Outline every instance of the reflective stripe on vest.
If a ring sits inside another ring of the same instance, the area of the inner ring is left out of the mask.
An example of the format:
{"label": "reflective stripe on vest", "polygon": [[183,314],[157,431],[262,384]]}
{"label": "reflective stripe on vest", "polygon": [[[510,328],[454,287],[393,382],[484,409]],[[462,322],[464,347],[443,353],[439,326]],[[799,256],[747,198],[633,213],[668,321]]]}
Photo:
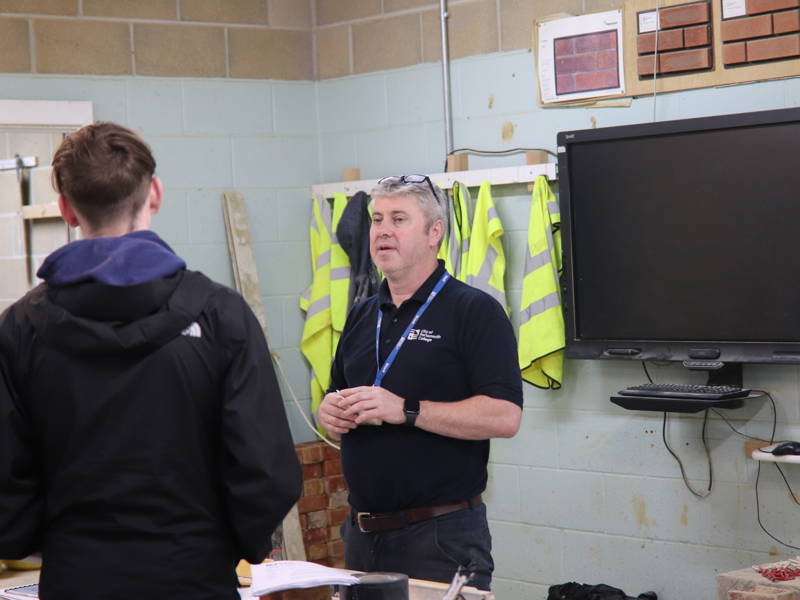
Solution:
{"label": "reflective stripe on vest", "polygon": [[300,307],[307,311],[300,346],[301,351],[311,366],[312,372],[311,384],[312,412],[316,411],[330,383],[330,375],[332,358],[333,334],[331,315],[331,235],[332,219],[330,207],[326,199],[317,197],[313,199],[311,222],[309,232],[310,238],[311,261],[313,270],[311,286],[300,298]]}
{"label": "reflective stripe on vest", "polygon": [[560,389],[563,379],[563,351],[565,344],[564,321],[561,306],[559,275],[561,266],[560,211],[545,176],[538,176],[534,184],[529,221],[528,242],[520,312],[519,343],[518,347],[520,368],[524,380],[538,387],[548,389]]}
{"label": "reflective stripe on vest", "polygon": [[488,181],[483,181],[480,187],[470,236],[471,240],[466,267],[466,283],[484,291],[496,299],[508,314],[508,306],[505,291],[505,274],[506,262],[501,238],[504,230],[491,196],[491,189]]}
{"label": "reflective stripe on vest", "polygon": [[333,357],[346,320],[348,309],[350,274],[350,262],[346,253],[342,248],[335,233],[342,215],[347,205],[347,197],[343,194],[334,194],[332,214],[331,246],[330,295],[331,317],[333,332],[332,346],[331,350]]}
{"label": "reflective stripe on vest", "polygon": [[438,257],[445,261],[445,268],[455,278],[463,282],[466,281],[466,262],[470,247],[471,212],[471,200],[468,188],[459,182],[454,182],[449,210],[449,228],[441,246]]}

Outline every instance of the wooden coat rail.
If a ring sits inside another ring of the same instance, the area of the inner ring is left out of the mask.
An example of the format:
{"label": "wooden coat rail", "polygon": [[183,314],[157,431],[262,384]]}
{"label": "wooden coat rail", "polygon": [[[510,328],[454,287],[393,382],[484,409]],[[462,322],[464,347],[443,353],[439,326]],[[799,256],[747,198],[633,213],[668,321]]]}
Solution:
{"label": "wooden coat rail", "polygon": [[[454,182],[459,182],[469,187],[479,186],[483,181],[488,181],[493,185],[520,183],[532,183],[538,175],[544,175],[550,180],[555,180],[557,176],[556,162],[546,163],[478,170],[456,171],[429,175],[430,179],[444,189],[451,189]],[[360,191],[369,193],[376,184],[376,179],[352,181],[312,185],[312,195],[330,198],[337,193],[342,193],[347,196],[351,196]]]}

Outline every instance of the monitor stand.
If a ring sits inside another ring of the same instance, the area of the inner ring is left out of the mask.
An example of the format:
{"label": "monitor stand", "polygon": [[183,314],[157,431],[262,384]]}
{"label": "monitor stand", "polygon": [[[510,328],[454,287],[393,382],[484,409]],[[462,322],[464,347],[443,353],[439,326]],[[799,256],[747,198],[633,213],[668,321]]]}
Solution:
{"label": "monitor stand", "polygon": [[708,378],[707,385],[728,385],[738,387],[743,387],[743,371],[741,363],[725,363],[718,369],[708,371]]}

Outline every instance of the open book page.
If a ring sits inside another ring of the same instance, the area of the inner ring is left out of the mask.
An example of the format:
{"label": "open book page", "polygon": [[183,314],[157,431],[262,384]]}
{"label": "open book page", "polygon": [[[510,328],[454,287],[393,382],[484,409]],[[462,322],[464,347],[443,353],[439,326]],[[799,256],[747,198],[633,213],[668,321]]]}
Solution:
{"label": "open book page", "polygon": [[251,596],[258,596],[288,589],[313,587],[327,585],[351,585],[358,582],[358,578],[349,572],[304,561],[275,561],[251,566],[252,581],[249,592]]}

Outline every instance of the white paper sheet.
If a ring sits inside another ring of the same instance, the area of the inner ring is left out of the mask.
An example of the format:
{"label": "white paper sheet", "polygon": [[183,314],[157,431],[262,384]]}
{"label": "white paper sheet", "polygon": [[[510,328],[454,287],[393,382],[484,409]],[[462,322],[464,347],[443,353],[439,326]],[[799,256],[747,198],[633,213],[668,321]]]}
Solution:
{"label": "white paper sheet", "polygon": [[249,592],[250,596],[259,596],[282,590],[300,588],[307,588],[325,585],[351,585],[358,582],[358,578],[349,572],[304,561],[277,561],[251,566],[252,582]]}

